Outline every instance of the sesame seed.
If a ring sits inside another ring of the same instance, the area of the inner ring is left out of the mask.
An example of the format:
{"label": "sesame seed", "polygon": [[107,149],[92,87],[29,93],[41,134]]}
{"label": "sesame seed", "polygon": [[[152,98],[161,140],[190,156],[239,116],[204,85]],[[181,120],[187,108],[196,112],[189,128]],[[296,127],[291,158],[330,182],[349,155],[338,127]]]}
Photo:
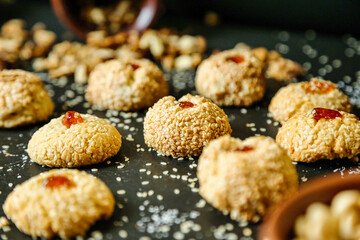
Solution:
{"label": "sesame seed", "polygon": [[127,238],[128,234],[125,230],[120,230],[119,233],[118,233],[121,238]]}
{"label": "sesame seed", "polygon": [[205,207],[206,203],[207,202],[203,199],[202,199],[198,201],[195,206],[198,208],[202,208]]}
{"label": "sesame seed", "polygon": [[252,235],[252,230],[249,228],[247,227],[243,229],[243,235],[249,237]]}
{"label": "sesame seed", "polygon": [[122,195],[126,194],[126,190],[122,189],[120,190],[118,190],[117,193],[118,195]]}

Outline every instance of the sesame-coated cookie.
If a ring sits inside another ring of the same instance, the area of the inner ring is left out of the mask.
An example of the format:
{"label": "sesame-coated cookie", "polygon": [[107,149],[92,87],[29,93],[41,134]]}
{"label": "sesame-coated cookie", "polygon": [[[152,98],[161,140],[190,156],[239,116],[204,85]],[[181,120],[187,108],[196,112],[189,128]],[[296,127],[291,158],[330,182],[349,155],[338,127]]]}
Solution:
{"label": "sesame-coated cookie", "polygon": [[196,89],[198,93],[212,100],[217,104],[227,106],[231,105],[238,106],[248,106],[262,99],[265,93],[266,83],[264,75],[264,64],[253,55],[250,50],[242,49],[233,49],[221,52],[211,56],[200,64],[196,73],[195,82]]}
{"label": "sesame-coated cookie", "polygon": [[0,128],[10,128],[33,123],[40,121],[44,121],[48,119],[52,113],[54,108],[54,105],[51,99],[47,93],[40,78],[36,74],[21,70],[4,70],[0,72]]}
{"label": "sesame-coated cookie", "polygon": [[51,238],[56,235],[62,238],[71,238],[80,235],[84,235],[91,225],[101,218],[107,219],[112,215],[114,208],[115,201],[111,192],[103,182],[95,177],[83,171],[64,169],[59,169],[46,172],[33,177],[19,185],[9,194],[3,205],[3,209],[6,215],[12,220],[19,230],[34,237],[40,237]]}
{"label": "sesame-coated cookie", "polygon": [[251,50],[255,55],[257,57],[261,60],[266,64],[266,74],[265,72],[266,77],[274,79],[278,81],[289,80],[301,75],[305,74],[305,71],[300,64],[289,59],[282,57],[277,51],[271,50],[273,51],[268,51],[264,48],[260,47],[261,48],[255,48]]}
{"label": "sesame-coated cookie", "polygon": [[28,153],[32,161],[36,162],[41,165],[45,165],[51,167],[76,167],[98,163],[103,161],[110,157],[114,156],[119,150],[121,146],[121,136],[115,127],[103,119],[87,114],[80,114],[69,110],[65,115],[52,120],[34,133],[28,144]]}
{"label": "sesame-coated cookie", "polygon": [[299,113],[294,116],[283,124],[284,125],[280,128],[276,137],[276,141],[287,150],[289,155],[293,161],[306,162],[313,162],[320,159],[348,158],[350,159],[356,157],[360,152],[360,120],[354,115],[346,112],[320,108],[316,108],[307,113]]}
{"label": "sesame-coated cookie", "polygon": [[305,71],[300,64],[289,59],[283,57],[281,54],[274,50],[268,51],[266,48],[262,47],[253,48],[253,49],[249,46],[243,43],[238,43],[235,47],[235,49],[239,49],[248,50],[252,52],[258,59],[264,63],[266,67],[266,71],[265,73],[266,77],[274,79],[278,81],[289,80],[301,75],[305,74]]}
{"label": "sesame-coated cookie", "polygon": [[144,120],[144,133],[145,143],[159,152],[164,155],[176,157],[195,156],[200,155],[204,146],[210,141],[223,135],[231,133],[231,128],[227,116],[223,110],[209,100],[199,96],[193,96],[188,94],[176,101],[175,97],[169,96],[165,97],[159,100],[147,113]]}
{"label": "sesame-coated cookie", "polygon": [[279,90],[272,99],[269,106],[269,111],[272,115],[274,119],[280,122],[284,122],[298,112],[307,112],[316,107],[329,108],[349,112],[351,111],[351,106],[349,98],[337,88],[337,85],[329,81],[313,78],[310,81],[290,84],[280,89]]}
{"label": "sesame-coated cookie", "polygon": [[98,65],[91,73],[89,79],[88,87],[86,91],[86,100],[95,105],[108,109],[123,111],[132,111],[152,106],[156,101],[168,94],[168,86],[164,76],[160,69],[155,64],[148,60],[144,59],[125,59],[123,60],[111,60]]}
{"label": "sesame-coated cookie", "polygon": [[296,171],[286,151],[271,138],[263,136],[251,137],[242,141],[227,135],[210,142],[205,148],[199,159],[197,173],[199,181],[201,196],[214,207],[227,214],[229,213],[232,219],[242,221],[250,221],[257,222],[270,208],[296,191],[298,184],[298,179]]}

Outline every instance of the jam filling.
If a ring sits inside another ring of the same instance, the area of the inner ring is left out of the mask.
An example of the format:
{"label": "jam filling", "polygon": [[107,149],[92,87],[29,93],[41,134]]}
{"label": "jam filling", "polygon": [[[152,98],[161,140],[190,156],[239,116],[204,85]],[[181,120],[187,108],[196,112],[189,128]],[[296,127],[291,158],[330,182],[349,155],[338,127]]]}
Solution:
{"label": "jam filling", "polygon": [[332,91],[335,87],[335,85],[331,83],[327,83],[322,81],[314,80],[312,80],[302,85],[302,87],[307,93],[318,94],[326,94]]}
{"label": "jam filling", "polygon": [[330,119],[341,118],[342,116],[343,115],[339,112],[335,110],[328,109],[322,108],[314,108],[313,116],[316,121],[317,121],[323,118],[326,119]]}
{"label": "jam filling", "polygon": [[134,71],[139,68],[140,68],[140,66],[136,64],[130,64],[131,68],[132,66],[133,71]]}
{"label": "jam filling", "polygon": [[245,60],[245,58],[243,56],[239,55],[237,56],[235,56],[227,57],[226,60],[231,61],[232,61],[238,64],[244,62]]}
{"label": "jam filling", "polygon": [[184,109],[185,108],[190,108],[194,106],[194,104],[188,101],[181,101],[180,103],[179,101],[179,106]]}
{"label": "jam filling", "polygon": [[241,146],[243,147],[238,147],[234,150],[236,151],[247,152],[252,150],[255,148],[248,146]]}
{"label": "jam filling", "polygon": [[48,188],[54,189],[55,188],[65,187],[67,188],[74,187],[75,185],[73,182],[66,177],[62,176],[51,176],[49,177],[43,181],[43,185]]}
{"label": "jam filling", "polygon": [[71,127],[71,125],[83,122],[83,119],[79,113],[74,111],[68,111],[64,116],[62,119],[62,124],[69,128]]}

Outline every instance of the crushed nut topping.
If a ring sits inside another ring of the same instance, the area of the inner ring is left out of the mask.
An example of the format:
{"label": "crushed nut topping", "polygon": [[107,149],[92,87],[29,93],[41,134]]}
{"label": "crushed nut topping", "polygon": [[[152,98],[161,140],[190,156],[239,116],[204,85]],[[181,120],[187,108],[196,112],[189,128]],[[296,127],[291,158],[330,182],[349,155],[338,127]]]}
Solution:
{"label": "crushed nut topping", "polygon": [[39,57],[45,56],[48,52],[50,48],[56,40],[56,36],[54,32],[48,31],[43,23],[38,23],[34,25],[31,31],[25,30],[25,22],[20,19],[13,19],[4,23],[1,28],[0,37],[0,70],[6,68],[12,68],[16,67],[15,63],[19,60],[28,60]]}

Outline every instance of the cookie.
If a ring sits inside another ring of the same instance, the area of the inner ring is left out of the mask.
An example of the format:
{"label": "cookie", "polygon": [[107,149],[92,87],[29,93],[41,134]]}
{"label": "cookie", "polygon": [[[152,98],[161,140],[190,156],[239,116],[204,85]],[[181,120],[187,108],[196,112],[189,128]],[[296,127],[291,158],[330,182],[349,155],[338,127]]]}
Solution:
{"label": "cookie", "polygon": [[240,49],[234,49],[230,50],[224,51],[211,56],[200,64],[197,70],[195,78],[195,86],[198,93],[212,100],[218,105],[231,106],[248,106],[262,99],[265,93],[266,83],[264,75],[264,64],[253,55],[250,50]]}
{"label": "cookie", "polygon": [[64,115],[52,120],[34,133],[28,144],[28,153],[32,161],[41,165],[45,165],[51,167],[68,167],[68,168],[99,163],[117,154],[121,146],[121,136],[115,127],[103,119],[87,114],[80,114],[73,111],[69,111]]}
{"label": "cookie", "polygon": [[251,50],[257,57],[265,62],[266,66],[266,70],[265,74],[267,78],[271,78],[278,81],[289,80],[297,77],[303,75],[305,71],[300,64],[284,57],[276,51],[272,50],[268,52],[265,48],[259,47],[261,48],[255,48]]}
{"label": "cookie", "polygon": [[275,80],[280,81],[289,80],[297,77],[303,75],[305,71],[300,64],[289,59],[283,57],[281,54],[274,50],[268,51],[266,48],[262,47],[253,48],[253,49],[249,46],[243,43],[238,43],[235,47],[235,49],[241,49],[250,51],[261,61],[265,64],[266,70],[265,74],[267,78],[271,78]]}
{"label": "cookie", "polygon": [[269,111],[272,115],[274,119],[280,122],[284,122],[298,112],[307,112],[316,107],[327,108],[349,112],[351,111],[351,106],[349,98],[337,88],[337,85],[329,81],[313,78],[307,82],[293,83],[281,88],[271,100],[269,107]]}
{"label": "cookie", "polygon": [[85,235],[86,231],[98,220],[103,218],[106,219],[110,217],[114,210],[115,201],[111,192],[103,182],[95,177],[83,171],[64,169],[56,169],[40,174],[29,179],[21,184],[17,185],[13,191],[7,197],[3,205],[3,209],[7,217],[11,219],[19,230],[34,237],[53,238],[56,234],[62,238],[71,238],[80,235]]}
{"label": "cookie", "polygon": [[90,74],[89,81],[85,96],[86,100],[95,105],[107,109],[122,111],[133,111],[151,106],[158,100],[168,94],[168,86],[164,76],[160,69],[155,64],[148,60],[144,59],[126,59],[122,60],[111,60],[98,65]]}
{"label": "cookie", "polygon": [[11,128],[47,120],[52,114],[54,109],[54,105],[51,99],[47,93],[40,78],[36,74],[21,70],[15,69],[17,70],[4,70],[0,71],[0,128]]}
{"label": "cookie", "polygon": [[284,149],[277,144],[272,138],[263,136],[251,137],[242,141],[227,135],[210,142],[205,148],[199,159],[198,163],[197,176],[199,180],[200,190],[201,196],[210,204],[224,213],[229,213],[233,220],[257,222],[272,207],[296,191],[298,184],[298,179],[295,167],[293,165],[290,158]]}
{"label": "cookie", "polygon": [[231,128],[227,116],[223,110],[209,100],[199,96],[194,96],[187,94],[177,101],[173,96],[168,96],[161,99],[147,112],[144,121],[144,133],[145,143],[156,150],[160,153],[167,156],[177,157],[196,156],[200,155],[204,146],[210,141],[223,135],[231,133]]}
{"label": "cookie", "polygon": [[350,159],[356,157],[360,152],[360,121],[355,115],[345,112],[322,108],[316,108],[307,113],[299,113],[294,116],[283,124],[283,126],[279,129],[276,140],[281,146],[285,148],[293,161],[304,162],[313,162],[322,159],[349,158]]}

